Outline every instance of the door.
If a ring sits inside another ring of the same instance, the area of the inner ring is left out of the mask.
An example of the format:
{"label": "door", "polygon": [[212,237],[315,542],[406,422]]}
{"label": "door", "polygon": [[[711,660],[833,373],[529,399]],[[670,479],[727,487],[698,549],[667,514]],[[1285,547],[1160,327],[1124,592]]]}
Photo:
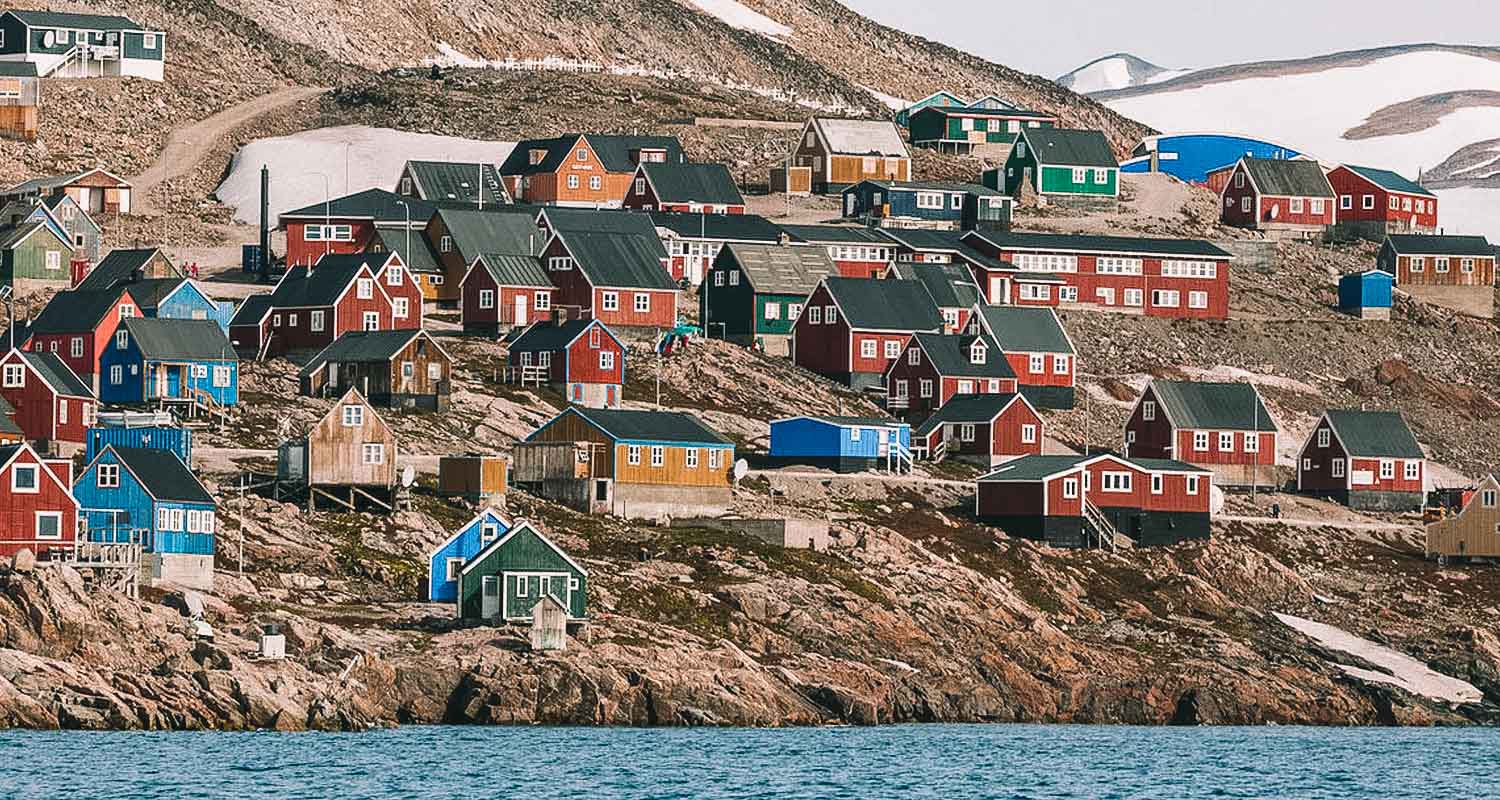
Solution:
{"label": "door", "polygon": [[153,372],[155,379],[155,396],[159,398],[171,396],[168,381],[168,369],[163,365],[159,365],[154,368]]}
{"label": "door", "polygon": [[855,194],[851,193],[845,196],[845,210],[844,214],[846,217],[850,217],[854,216],[856,204],[856,199]]}
{"label": "door", "polygon": [[528,308],[527,295],[523,294],[515,296],[515,307],[513,324],[517,326],[523,326],[528,324]]}
{"label": "door", "polygon": [[487,575],[482,577],[481,604],[481,615],[485,618],[492,618],[500,613],[500,602],[499,583],[497,576]]}
{"label": "door", "polygon": [[[1028,184],[1032,183],[1032,167],[1025,167],[1023,170],[1023,184]],[[1033,186],[1034,191],[1040,192],[1040,188]]]}
{"label": "door", "polygon": [[606,389],[605,407],[613,409],[618,406],[616,395],[616,387],[610,384]]}

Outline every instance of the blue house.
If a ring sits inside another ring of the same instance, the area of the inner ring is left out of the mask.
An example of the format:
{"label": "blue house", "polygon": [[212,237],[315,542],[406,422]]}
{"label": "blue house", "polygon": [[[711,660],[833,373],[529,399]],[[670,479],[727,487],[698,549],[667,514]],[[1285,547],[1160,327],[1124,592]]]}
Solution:
{"label": "blue house", "polygon": [[1395,279],[1390,273],[1377,269],[1362,272],[1345,274],[1339,280],[1339,307],[1341,311],[1366,319],[1389,320],[1393,301],[1393,287]]}
{"label": "blue house", "polygon": [[491,508],[486,508],[471,520],[459,528],[446,540],[437,546],[429,555],[428,601],[433,602],[457,602],[458,579],[464,566],[475,556],[511,529],[512,523],[508,518]]}
{"label": "blue house", "polygon": [[1301,152],[1283,145],[1237,134],[1205,132],[1199,133],[1165,134],[1147,137],[1133,149],[1130,157],[1120,163],[1120,172],[1132,174],[1159,172],[1169,174],[1185,182],[1197,184],[1206,183],[1209,172],[1235,163],[1244,156],[1272,159],[1292,159],[1301,156]]}
{"label": "blue house", "polygon": [[212,496],[181,459],[168,450],[110,446],[99,453],[74,482],[73,490],[84,516],[89,541],[108,543],[140,543],[148,558],[153,578],[210,590],[212,586],[216,504]]}
{"label": "blue house", "polygon": [[962,227],[1009,228],[1012,200],[1000,191],[976,184],[937,182],[866,180],[849,187],[843,191],[843,217],[874,222],[918,222],[947,223]]}
{"label": "blue house", "polygon": [[213,320],[227,333],[229,322],[234,313],[235,307],[232,301],[217,302],[208,297],[199,284],[191,280],[181,280],[178,284],[159,295],[154,306],[148,306],[143,298],[136,298],[146,316],[152,316],[163,319]]}
{"label": "blue house", "polygon": [[238,398],[238,359],[225,331],[213,320],[132,318],[124,321],[100,357],[100,398],[102,402],[117,404],[181,404],[190,412],[201,409],[236,405]]}
{"label": "blue house", "polygon": [[910,427],[907,423],[888,419],[831,416],[798,416],[772,421],[770,425],[770,457],[774,464],[802,464],[828,468],[838,472],[853,472],[874,469],[905,470],[910,466]]}

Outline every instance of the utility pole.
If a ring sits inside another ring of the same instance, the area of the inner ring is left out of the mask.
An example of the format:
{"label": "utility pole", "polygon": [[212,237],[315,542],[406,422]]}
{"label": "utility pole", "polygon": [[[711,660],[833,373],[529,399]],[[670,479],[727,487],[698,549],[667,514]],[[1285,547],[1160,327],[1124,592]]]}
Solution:
{"label": "utility pole", "polygon": [[245,477],[243,472],[240,477],[238,516],[238,559],[239,565],[238,572],[242,577],[244,573],[244,512],[245,490]]}
{"label": "utility pole", "polygon": [[1253,452],[1249,453],[1251,457],[1252,489],[1251,499],[1253,505],[1256,499],[1258,476],[1259,444],[1260,444],[1258,428],[1258,397],[1253,383],[1249,383],[1251,390],[1252,418],[1251,435],[1254,439],[1256,446]]}
{"label": "utility pole", "polygon": [[657,361],[655,373],[655,403],[657,411],[661,409],[661,379],[662,357],[662,350],[663,342],[658,339],[657,348]]}

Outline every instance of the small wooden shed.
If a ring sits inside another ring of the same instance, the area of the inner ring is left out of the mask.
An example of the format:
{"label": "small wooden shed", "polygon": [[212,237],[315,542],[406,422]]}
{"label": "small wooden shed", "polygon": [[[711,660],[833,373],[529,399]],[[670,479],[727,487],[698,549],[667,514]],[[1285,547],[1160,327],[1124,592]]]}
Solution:
{"label": "small wooden shed", "polygon": [[306,435],[281,443],[278,454],[278,491],[306,492],[309,510],[315,510],[319,501],[325,501],[345,510],[357,510],[365,501],[387,511],[392,510],[397,479],[397,444],[393,431],[378,415],[357,389],[351,388]]}
{"label": "small wooden shed", "polygon": [[505,458],[499,456],[476,454],[441,456],[439,463],[439,493],[445,496],[460,497],[475,502],[492,502],[503,505],[507,487],[508,464]]}
{"label": "small wooden shed", "polygon": [[539,651],[565,650],[567,641],[566,628],[569,617],[567,608],[553,595],[549,594],[536,603],[531,609],[532,624],[530,634],[531,649]]}

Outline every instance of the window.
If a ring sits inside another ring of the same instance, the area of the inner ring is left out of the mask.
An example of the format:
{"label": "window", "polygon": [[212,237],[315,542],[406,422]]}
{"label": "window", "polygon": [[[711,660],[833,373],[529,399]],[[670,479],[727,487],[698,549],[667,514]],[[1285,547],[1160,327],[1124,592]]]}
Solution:
{"label": "window", "polygon": [[1340,195],[1340,210],[1351,210],[1353,206],[1353,199],[1352,195]]}
{"label": "window", "polygon": [[556,256],[548,258],[548,269],[554,271],[566,271],[572,269],[572,261],[571,257],[565,256]]}
{"label": "window", "polygon": [[802,304],[798,303],[789,303],[787,306],[787,317],[789,321],[795,321],[800,317],[800,313],[802,309]]}
{"label": "window", "polygon": [[1259,436],[1253,432],[1242,434],[1243,446],[1244,453],[1259,453]]}
{"label": "window", "polygon": [[725,283],[725,276],[723,272],[716,271],[714,274],[713,285],[716,286],[723,286]]}
{"label": "window", "polygon": [[1037,427],[1033,424],[1023,424],[1021,432],[1021,440],[1023,444],[1032,444],[1036,442],[1037,438]]}
{"label": "window", "polygon": [[685,448],[685,464],[688,469],[697,469],[699,465],[699,448]]}
{"label": "window", "polygon": [[310,325],[311,332],[321,332],[325,330],[326,324],[326,312],[321,310],[314,310],[309,313]]}
{"label": "window", "polygon": [[394,298],[392,301],[393,317],[403,319],[408,316],[409,302],[408,298]]}
{"label": "window", "polygon": [[1402,199],[1402,210],[1408,212],[1412,210],[1412,202],[1411,198],[1407,197]]}
{"label": "window", "polygon": [[708,450],[709,456],[709,465],[710,469],[716,470],[720,468],[724,451],[716,448]]}
{"label": "window", "polygon": [[281,327],[282,323],[282,315],[279,313],[273,315],[273,327]]}
{"label": "window", "polygon": [[385,463],[384,445],[380,443],[365,443],[362,447],[362,463],[365,465],[379,465]]}
{"label": "window", "polygon": [[365,408],[361,405],[343,405],[341,417],[342,427],[361,427],[364,423],[364,414]]}
{"label": "window", "polygon": [[933,380],[926,378],[919,379],[919,396],[923,398],[931,398],[933,395]]}
{"label": "window", "polygon": [[1324,200],[1315,198],[1310,200],[1310,213],[1316,215],[1320,215],[1324,213]]}
{"label": "window", "polygon": [[[537,352],[537,365],[546,368],[550,368],[552,360],[552,352],[549,351]],[[410,362],[406,363],[410,366]]]}
{"label": "window", "polygon": [[1403,465],[1403,479],[1409,481],[1414,481],[1419,479],[1420,475],[1420,462],[1416,461],[1405,461]]}
{"label": "window", "polygon": [[619,296],[618,292],[610,291],[601,292],[601,307],[603,311],[617,311],[619,308]]}
{"label": "window", "polygon": [[1461,271],[1464,273],[1472,273],[1474,270],[1474,259],[1470,258],[1464,258],[1461,262]]}
{"label": "window", "polygon": [[1063,486],[1062,490],[1064,499],[1074,499],[1078,498],[1079,482],[1077,478],[1065,478],[1063,482]]}
{"label": "window", "polygon": [[84,342],[82,337],[72,337],[70,344],[70,353],[73,358],[82,358],[84,351]]}
{"label": "window", "polygon": [[895,340],[888,340],[884,342],[884,355],[886,359],[896,359],[899,355],[901,343]]}
{"label": "window", "polygon": [[971,364],[980,365],[985,364],[987,359],[987,347],[982,340],[975,340],[970,347],[969,360]]}
{"label": "window", "polygon": [[876,357],[877,349],[877,342],[872,339],[866,339],[861,341],[861,357],[866,358],[872,358]]}
{"label": "window", "polygon": [[154,50],[157,46],[157,34],[148,32],[143,35],[143,49],[150,50]]}
{"label": "window", "polygon": [[1068,359],[1066,355],[1054,355],[1052,359],[1053,367],[1053,374],[1064,375],[1068,373]]}
{"label": "window", "polygon": [[1156,307],[1165,307],[1174,308],[1179,306],[1180,302],[1180,292],[1175,290],[1152,290],[1152,305]]}
{"label": "window", "polygon": [[1158,473],[1153,473],[1151,476],[1151,490],[1152,494],[1162,494],[1164,491],[1164,476]]}
{"label": "window", "polygon": [[646,182],[643,177],[637,177],[634,182],[634,193],[639,196],[645,195],[645,186]]}
{"label": "window", "polygon": [[1101,476],[1102,491],[1116,493],[1128,493],[1132,491],[1133,477],[1130,472],[1103,472]]}
{"label": "window", "polygon": [[809,308],[808,319],[810,325],[821,324],[821,306],[813,306]]}
{"label": "window", "polygon": [[971,380],[959,380],[957,383],[956,393],[964,395],[974,394],[974,382]]}
{"label": "window", "polygon": [[583,148],[579,148],[575,153],[576,162],[586,162],[588,159],[588,155],[587,150]]}
{"label": "window", "polygon": [[728,280],[728,284],[731,286],[735,286],[739,285],[740,274],[738,270],[734,270],[729,273]]}
{"label": "window", "polygon": [[1389,197],[1388,205],[1390,210],[1399,210],[1399,198],[1393,196]]}
{"label": "window", "polygon": [[1217,263],[1212,261],[1163,260],[1161,270],[1162,277],[1183,278],[1214,279],[1217,275]]}
{"label": "window", "polygon": [[602,370],[613,370],[615,363],[615,354],[611,351],[601,351],[599,354],[599,368]]}
{"label": "window", "polygon": [[857,427],[850,428],[850,442],[856,442],[860,441],[861,435],[861,429]]}
{"label": "window", "polygon": [[62,512],[48,511],[36,512],[36,538],[40,540],[57,540],[62,538]]}
{"label": "window", "polygon": [[590,177],[589,182],[590,189],[594,191],[599,191],[602,187],[602,177],[595,175]]}
{"label": "window", "polygon": [[217,365],[213,367],[213,375],[212,384],[214,388],[226,388],[230,386],[231,380],[231,367],[226,365]]}
{"label": "window", "polygon": [[1252,212],[1252,198],[1248,196],[1241,198],[1241,212],[1247,214]]}
{"label": "window", "polygon": [[935,192],[918,192],[916,196],[916,204],[918,208],[925,209],[941,209],[944,207],[942,194]]}
{"label": "window", "polygon": [[17,464],[12,467],[11,491],[18,493],[39,493],[40,489],[39,480],[39,466],[34,464]]}
{"label": "window", "polygon": [[589,341],[588,345],[590,349],[598,349],[601,343],[600,328],[596,326],[591,326],[589,332]]}
{"label": "window", "polygon": [[824,308],[824,316],[826,324],[836,324],[837,320],[837,306],[829,305]]}
{"label": "window", "polygon": [[367,311],[363,313],[362,328],[365,331],[375,331],[380,329],[380,317],[379,312],[373,311]]}
{"label": "window", "polygon": [[1101,185],[1106,185],[1108,181],[1109,170],[1101,168],[1097,168],[1093,170],[1093,183]]}
{"label": "window", "polygon": [[1206,452],[1209,447],[1209,433],[1202,431],[1197,431],[1193,433],[1193,450],[1200,452]]}
{"label": "window", "polygon": [[1289,199],[1289,209],[1290,213],[1297,214],[1304,212],[1304,203],[1303,198],[1297,197]]}
{"label": "window", "polygon": [[388,286],[401,286],[403,271],[401,267],[393,265],[388,268],[386,276]]}
{"label": "window", "polygon": [[447,558],[445,562],[446,566],[445,576],[446,581],[456,581],[459,577],[463,564],[463,558]]}
{"label": "window", "polygon": [[1497,492],[1494,490],[1483,490],[1481,497],[1482,506],[1492,508],[1496,506],[1497,498]]}
{"label": "window", "polygon": [[1067,255],[1027,253],[1020,253],[1013,256],[1012,261],[1020,271],[1056,273],[1060,272],[1071,273],[1077,272],[1077,256]]}
{"label": "window", "polygon": [[185,510],[179,508],[170,510],[170,516],[168,530],[182,532],[185,528]]}
{"label": "window", "polygon": [[908,351],[908,365],[917,366],[921,364],[921,350],[917,347],[910,347]]}
{"label": "window", "polygon": [[118,464],[108,463],[104,463],[99,465],[96,471],[96,486],[101,489],[110,488],[118,488],[120,485],[120,468]]}
{"label": "window", "polygon": [[1189,291],[1189,298],[1188,307],[1192,309],[1207,309],[1208,305],[1208,293],[1203,291]]}
{"label": "window", "polygon": [[369,299],[373,297],[373,281],[367,278],[360,278],[357,282],[357,297],[360,299]]}
{"label": "window", "polygon": [[894,397],[906,400],[909,396],[909,383],[907,379],[897,379],[894,384]]}
{"label": "window", "polygon": [[1218,437],[1218,449],[1222,452],[1233,452],[1234,448],[1234,434],[1231,432],[1221,432]]}
{"label": "window", "polygon": [[157,511],[156,527],[160,530],[168,530],[170,525],[170,510],[165,508],[159,508]]}
{"label": "window", "polygon": [[1371,210],[1375,208],[1375,199],[1374,195],[1366,194],[1362,198],[1362,208],[1365,210]]}
{"label": "window", "polygon": [[113,385],[119,385],[123,383],[123,369],[121,365],[113,365],[110,369],[110,383]]}
{"label": "window", "polygon": [[61,267],[61,252],[54,250],[47,250],[45,256],[45,266],[47,270],[59,270]]}
{"label": "window", "polygon": [[1142,419],[1147,422],[1154,421],[1156,417],[1156,403],[1153,401],[1145,401],[1142,405]]}
{"label": "window", "polygon": [[1331,431],[1327,428],[1320,428],[1317,432],[1317,446],[1320,448],[1326,448],[1330,446]]}
{"label": "window", "polygon": [[1062,286],[1058,288],[1058,296],[1060,302],[1076,302],[1078,298],[1078,291],[1077,287],[1069,286]]}
{"label": "window", "polygon": [[1243,172],[1236,172],[1234,176],[1234,184],[1235,188],[1244,188],[1245,176]]}
{"label": "window", "polygon": [[1414,273],[1425,272],[1425,259],[1421,257],[1414,257],[1410,259],[1410,271]]}
{"label": "window", "polygon": [[1386,459],[1381,459],[1379,467],[1379,473],[1380,479],[1385,480],[1395,479],[1395,465],[1394,460]]}
{"label": "window", "polygon": [[296,312],[291,312],[288,316],[288,323],[289,327],[296,327],[298,323],[298,316]]}
{"label": "window", "polygon": [[124,350],[128,348],[129,338],[129,333],[125,330],[119,330],[116,334],[116,338],[115,342],[117,350]]}
{"label": "window", "polygon": [[1435,258],[1435,271],[1438,273],[1445,273],[1449,272],[1449,258]]}
{"label": "window", "polygon": [[1096,273],[1101,274],[1136,275],[1141,275],[1143,271],[1143,262],[1140,258],[1098,257],[1096,261]]}
{"label": "window", "polygon": [[650,305],[651,296],[647,293],[634,293],[633,300],[633,310],[637,313],[648,313],[650,310]]}
{"label": "window", "polygon": [[1021,300],[1046,301],[1050,299],[1050,287],[1046,285],[1042,285],[1026,283],[1022,283],[1019,287],[1019,295]]}
{"label": "window", "polygon": [[1341,478],[1345,476],[1345,460],[1341,458],[1337,458],[1332,461],[1331,470],[1331,477],[1337,478]]}
{"label": "window", "polygon": [[1076,185],[1080,185],[1085,183],[1087,176],[1087,169],[1076,167],[1072,169],[1072,183]]}
{"label": "window", "polygon": [[25,384],[25,368],[23,364],[5,364],[3,370],[3,383],[0,383],[5,388],[23,388]]}
{"label": "window", "polygon": [[1185,477],[1185,490],[1187,495],[1198,495],[1199,477],[1195,475]]}
{"label": "window", "polygon": [[639,445],[627,445],[627,463],[631,465],[639,465],[641,462],[641,449]]}
{"label": "window", "polygon": [[781,307],[779,303],[767,302],[764,307],[764,318],[767,320],[779,320],[781,315]]}
{"label": "window", "polygon": [[664,466],[664,452],[665,448],[662,446],[651,446],[651,467],[656,468]]}
{"label": "window", "polygon": [[971,423],[965,423],[960,425],[960,440],[964,442],[973,442],[975,439],[975,425]]}

